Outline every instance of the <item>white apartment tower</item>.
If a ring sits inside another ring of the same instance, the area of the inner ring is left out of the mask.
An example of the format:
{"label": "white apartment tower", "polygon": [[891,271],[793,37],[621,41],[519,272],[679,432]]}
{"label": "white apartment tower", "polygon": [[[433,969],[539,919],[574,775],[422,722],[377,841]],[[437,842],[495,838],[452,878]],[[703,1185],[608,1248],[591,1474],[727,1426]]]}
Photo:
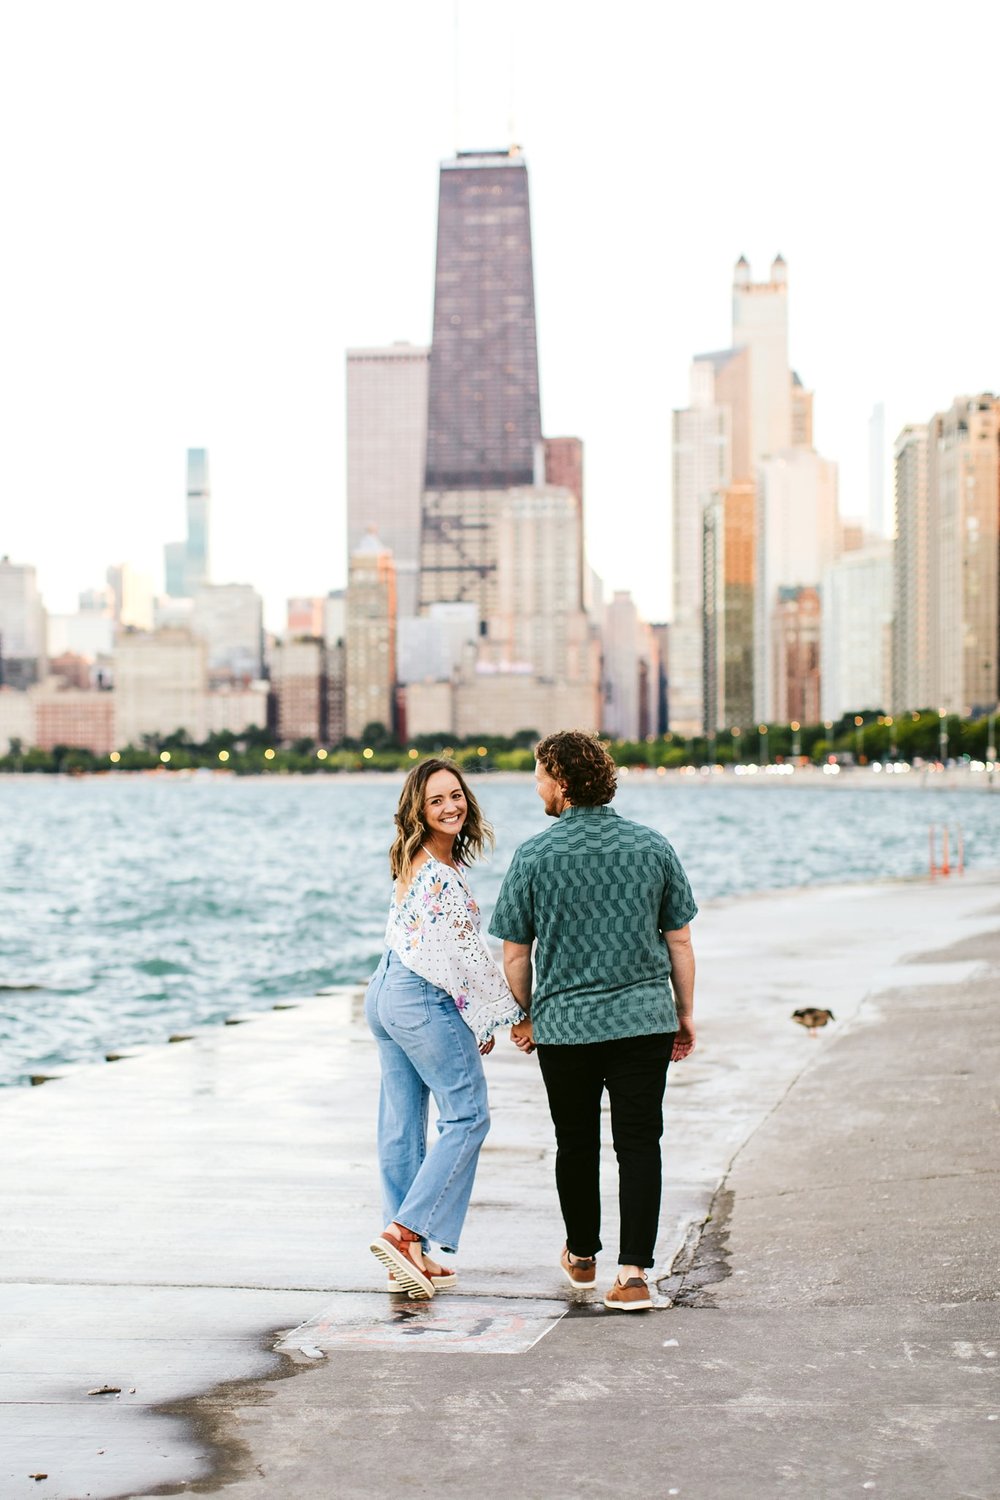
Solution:
{"label": "white apartment tower", "polygon": [[783,717],[774,666],[774,613],[781,589],[818,588],[824,572],[836,558],[839,548],[839,527],[836,465],[808,449],[790,449],[762,460],[757,477],[754,608],[754,718],[768,723]]}
{"label": "white apartment tower", "polygon": [[45,674],[46,658],[46,615],[37,582],[36,571],[33,566],[13,563],[5,556],[0,559],[0,685],[22,689],[42,680]]}
{"label": "white apartment tower", "polygon": [[[750,265],[742,256],[735,266],[732,293],[732,348],[696,357],[692,365],[690,406],[673,414],[673,621],[671,629],[670,727],[685,735],[702,733],[706,720],[704,662],[706,649],[703,593],[705,512],[732,485],[754,485],[760,465],[767,456],[812,445],[812,397],[790,369],[788,350],[788,284],[786,263],[780,255],[774,259],[768,281],[753,282]],[[713,630],[723,623],[713,616]]]}
{"label": "white apartment tower", "polygon": [[386,347],[349,350],[347,356],[347,546],[348,558],[373,530],[392,553],[396,568],[399,615],[408,617],[417,613],[421,515],[427,434],[429,349],[401,343]]}
{"label": "white apartment tower", "polygon": [[891,652],[893,608],[893,544],[879,537],[865,547],[849,551],[827,568],[822,579],[821,668],[822,719],[836,721],[849,712],[886,711],[890,702]]}
{"label": "white apartment tower", "polygon": [[928,426],[924,424],[906,426],[897,438],[894,453],[895,536],[893,652],[891,710],[895,714],[936,706],[930,688],[930,605],[929,601],[931,558],[928,507]]}
{"label": "white apartment tower", "polygon": [[788,294],[787,265],[780,254],[773,261],[769,281],[757,283],[752,281],[750,264],[742,256],[735,267],[733,291],[733,347],[750,350],[750,424],[752,461],[755,465],[765,458],[792,446],[792,378],[788,350]]}

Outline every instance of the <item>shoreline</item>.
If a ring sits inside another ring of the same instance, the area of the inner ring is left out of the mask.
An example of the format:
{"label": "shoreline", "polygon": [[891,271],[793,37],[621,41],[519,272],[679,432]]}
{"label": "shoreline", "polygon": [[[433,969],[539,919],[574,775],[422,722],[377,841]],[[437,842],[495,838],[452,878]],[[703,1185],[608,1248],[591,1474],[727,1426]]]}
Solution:
{"label": "shoreline", "polygon": [[[990,774],[959,766],[937,771],[925,766],[905,774],[877,773],[871,767],[842,769],[838,775],[826,775],[821,768],[794,768],[793,774],[782,774],[784,768],[774,765],[767,767],[748,767],[744,775],[737,775],[733,767],[667,769],[637,766],[619,767],[620,784],[697,788],[706,787],[880,791],[884,790],[994,792],[1000,795],[1000,770]],[[199,768],[85,772],[0,772],[0,784],[29,782],[64,783],[156,781],[159,785],[218,782],[288,784],[295,783],[334,784],[345,781],[402,785],[408,772],[404,769],[256,772],[241,774],[228,770],[203,767]],[[467,766],[463,772],[474,785],[484,778],[494,784],[532,784],[532,771],[470,770]]]}
{"label": "shoreline", "polygon": [[[247,1005],[216,1021],[191,1021],[173,1043],[170,1036],[121,1044],[108,1053],[61,1063],[37,1064],[22,1080],[0,1081],[0,1100],[10,1093],[28,1091],[84,1073],[142,1057],[153,1051],[220,1032],[279,1012],[300,1008],[334,993],[363,991],[368,979],[347,980],[307,993],[290,993],[278,999],[268,996],[259,1008]],[[768,901],[786,901],[822,893],[831,900],[863,888],[878,892],[896,887],[927,888],[944,883],[959,884],[971,876],[972,882],[995,880],[1000,888],[1000,866],[967,866],[964,872],[931,878],[927,873],[863,878],[855,881],[835,880],[766,888],[706,898],[699,903],[699,914],[720,913]],[[23,993],[32,987],[0,985],[0,993]]]}
{"label": "shoreline", "polygon": [[[448,1378],[429,1342],[398,1337],[422,1327],[398,1316],[363,1248],[378,1213],[373,1139],[378,1058],[361,1020],[358,988],[345,988],[232,1028],[216,1027],[181,1045],[152,1047],[103,1074],[81,1065],[56,1088],[3,1091],[5,1151],[0,1170],[0,1298],[10,1394],[0,1412],[11,1499],[38,1492],[26,1475],[44,1469],[55,1500],[151,1493],[171,1484],[218,1485],[225,1470],[255,1483],[255,1462],[265,1464],[261,1494],[283,1492],[279,1457],[314,1419],[312,1403],[329,1379],[346,1379],[368,1401],[393,1360],[401,1381]],[[879,1013],[879,996],[909,985],[971,984],[978,968],[968,942],[996,929],[996,881],[981,874],[937,883],[885,882],[774,893],[765,918],[758,897],[715,910],[699,935],[699,1047],[667,1089],[667,1185],[655,1278],[663,1282],[700,1238],[732,1163],[804,1076]],[[561,1234],[552,1181],[552,1145],[537,1067],[507,1047],[488,1062],[494,1117],[463,1242],[461,1290],[431,1307],[428,1317],[465,1313],[473,1353],[481,1324],[556,1306],[558,1318],[569,1308],[553,1247]],[[664,1336],[690,1341],[676,1323],[599,1324],[580,1308],[530,1355],[468,1358],[462,1374],[472,1386],[501,1368],[526,1387],[542,1374],[534,1360],[559,1360],[558,1381],[575,1381],[581,1337],[621,1355],[621,1339],[652,1338],[662,1370]],[[267,1433],[263,1452],[241,1424],[266,1411],[273,1379],[302,1374],[281,1388],[300,1414],[284,1434]],[[812,1037],[789,1021],[794,1007],[831,1003],[836,1024]],[[866,1109],[865,1047],[835,1095]],[[275,1353],[276,1332],[304,1325],[311,1333],[283,1341],[290,1354]],[[350,1423],[325,1438],[335,1446],[359,1440]],[[608,1233],[602,1269],[612,1265],[616,1247]],[[320,1451],[309,1444],[298,1461],[318,1463]],[[121,1394],[86,1398],[105,1382]],[[614,1162],[605,1142],[609,1189]]]}

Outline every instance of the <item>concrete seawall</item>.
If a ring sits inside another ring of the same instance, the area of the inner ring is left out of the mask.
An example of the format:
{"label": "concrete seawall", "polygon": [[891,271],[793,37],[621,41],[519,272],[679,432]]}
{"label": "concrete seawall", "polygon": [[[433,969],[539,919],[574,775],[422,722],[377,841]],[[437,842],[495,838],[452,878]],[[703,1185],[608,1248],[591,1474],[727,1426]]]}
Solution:
{"label": "concrete seawall", "polygon": [[[699,1049],[667,1082],[666,1192],[656,1274],[678,1305],[665,1312],[624,1319],[568,1294],[556,1263],[562,1237],[552,1180],[551,1132],[536,1065],[502,1042],[487,1063],[494,1114],[460,1258],[461,1292],[400,1313],[365,1245],[378,1220],[373,1143],[377,1064],[355,991],[340,992],[30,1090],[0,1094],[0,1494],[69,1500],[231,1487],[234,1496],[366,1496],[404,1485],[419,1493],[471,1497],[502,1452],[509,1496],[664,1494],[695,1496],[840,1495],[876,1488],[891,1496],[990,1495],[989,1449],[999,1436],[996,1327],[1000,880],[980,872],[959,880],[816,889],[717,904],[697,918]],[[614,1164],[608,1145],[605,1242],[599,1286],[614,1276]],[[810,1003],[832,1008],[836,1022],[814,1038],[790,1021],[791,1010]]]}

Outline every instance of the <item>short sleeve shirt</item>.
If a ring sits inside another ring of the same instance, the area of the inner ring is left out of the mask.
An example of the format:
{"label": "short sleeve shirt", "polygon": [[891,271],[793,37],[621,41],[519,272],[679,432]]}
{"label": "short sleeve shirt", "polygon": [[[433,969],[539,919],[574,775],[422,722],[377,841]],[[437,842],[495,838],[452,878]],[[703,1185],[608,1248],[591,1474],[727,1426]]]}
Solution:
{"label": "short sleeve shirt", "polygon": [[532,1011],[535,1040],[543,1045],[586,1043],[674,1031],[678,1020],[670,983],[670,957],[661,933],[685,927],[698,912],[687,877],[671,844],[657,831],[619,816],[610,806],[584,807],[567,807],[553,825],[518,848],[503,883],[490,927],[493,937],[525,945],[535,942]]}

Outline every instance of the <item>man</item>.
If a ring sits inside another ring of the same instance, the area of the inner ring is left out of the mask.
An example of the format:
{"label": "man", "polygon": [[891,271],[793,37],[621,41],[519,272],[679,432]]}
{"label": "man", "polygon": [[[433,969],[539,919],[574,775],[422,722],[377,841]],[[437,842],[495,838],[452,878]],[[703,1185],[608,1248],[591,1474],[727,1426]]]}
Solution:
{"label": "man", "polygon": [[[648,1310],[652,1304],[645,1271],[653,1265],[661,1192],[662,1103],[668,1063],[688,1057],[694,1046],[693,999],[695,966],[689,924],[697,910],[686,876],[670,843],[654,830],[622,818],[609,806],[618,784],[615,763],[595,736],[568,730],[542,739],[536,750],[536,789],[554,825],[520,846],[504,879],[490,931],[504,942],[504,968],[513,994],[529,1017],[510,1033],[522,1051],[537,1050],[557,1140],[556,1181],[567,1236],[560,1264],[575,1287],[594,1287],[600,1239],[600,1110],[605,1087],[609,1094],[614,1145],[619,1165],[620,1247],[618,1276],[603,1302],[610,1310]],[[532,944],[536,979],[532,993]]]}

